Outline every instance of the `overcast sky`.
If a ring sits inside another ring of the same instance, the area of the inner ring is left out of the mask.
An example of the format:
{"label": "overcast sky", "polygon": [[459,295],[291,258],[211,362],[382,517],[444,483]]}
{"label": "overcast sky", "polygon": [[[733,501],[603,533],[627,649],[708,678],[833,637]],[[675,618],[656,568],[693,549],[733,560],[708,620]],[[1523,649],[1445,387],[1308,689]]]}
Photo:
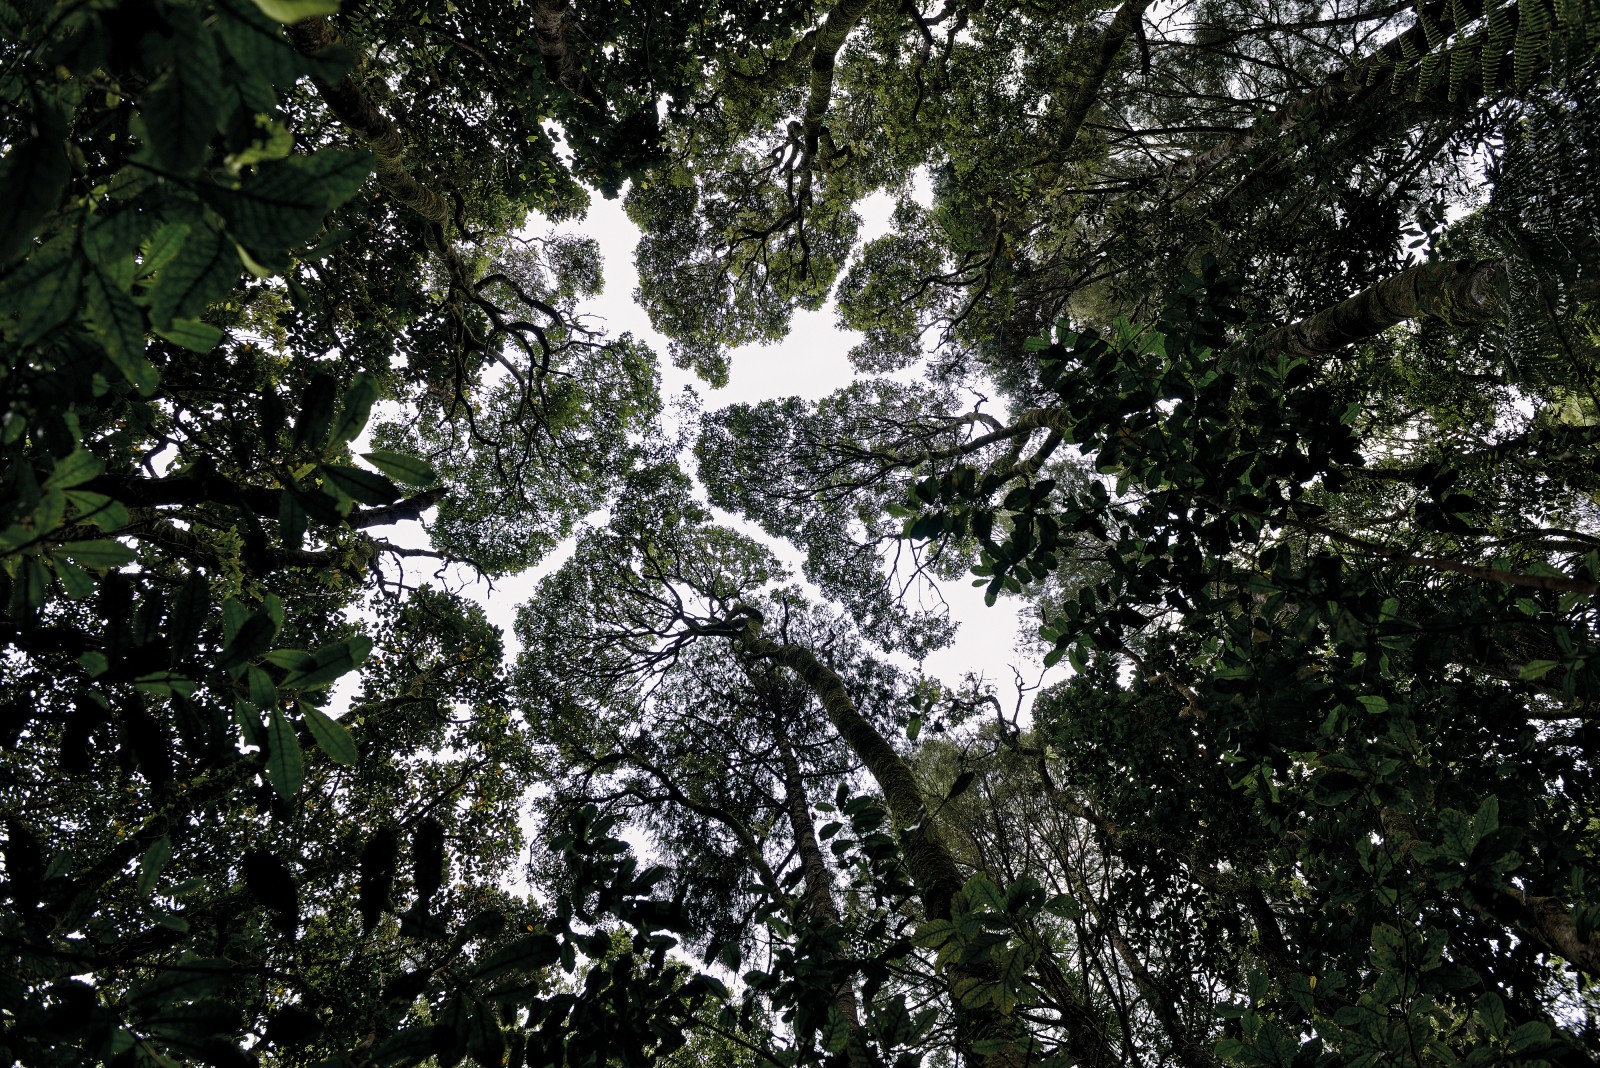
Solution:
{"label": "overcast sky", "polygon": [[[639,234],[618,201],[596,198],[584,220],[559,229],[596,238],[604,256],[605,292],[582,306],[583,313],[599,321],[611,337],[628,331],[648,342],[661,360],[663,400],[668,403],[686,387],[694,388],[706,412],[732,404],[788,396],[818,399],[848,384],[854,373],[846,355],[860,335],[838,328],[831,302],[819,312],[797,312],[787,338],[773,346],[748,346],[734,351],[728,386],[715,390],[669,362],[666,340],[651,328],[647,315],[633,300],[637,282],[633,253]],[[966,672],[980,672],[997,685],[1000,697],[1009,709],[1014,695],[1012,663],[1022,667],[1030,685],[1039,678],[1038,653],[1015,651],[1020,622],[1016,603],[1003,598],[992,608],[983,605],[982,591],[963,579],[939,589],[959,627],[954,645],[929,657],[925,670],[954,686]],[[512,627],[517,606],[531,598],[536,581],[561,563],[570,552],[570,541],[529,572],[495,582],[493,589],[458,574],[463,593],[484,604],[490,620],[506,632],[508,653],[517,651]],[[887,230],[892,204],[888,196],[880,193],[857,207],[864,220],[862,239],[867,241]],[[768,543],[799,577],[800,553],[786,543],[774,543],[753,525],[724,514],[722,520]],[[430,570],[413,566],[407,576],[411,582],[429,581]],[[420,531],[409,536],[396,529],[396,542],[421,544]],[[1063,675],[1062,667],[1049,672],[1052,681]]]}

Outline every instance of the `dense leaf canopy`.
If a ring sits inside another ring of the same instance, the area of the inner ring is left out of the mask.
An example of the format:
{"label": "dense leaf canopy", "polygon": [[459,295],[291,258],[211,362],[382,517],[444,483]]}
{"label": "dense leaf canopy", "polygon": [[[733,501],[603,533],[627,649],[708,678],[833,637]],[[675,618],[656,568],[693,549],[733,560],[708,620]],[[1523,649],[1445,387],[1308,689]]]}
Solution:
{"label": "dense leaf canopy", "polygon": [[[0,0],[0,1061],[25,1065],[389,1065],[970,1067],[1587,1065],[1600,1058],[1600,726],[1600,9],[1593,0],[1125,0],[1115,5],[997,0],[594,0]],[[651,342],[594,327],[603,251],[582,224],[593,196],[620,197],[639,232],[637,293],[671,360],[713,386],[825,304],[853,334],[853,379],[828,396],[669,408]],[[991,663],[946,680],[924,670],[958,626],[927,591],[965,581],[1019,605],[1055,686],[1001,691]],[[507,636],[460,579],[515,583],[538,569]]]}

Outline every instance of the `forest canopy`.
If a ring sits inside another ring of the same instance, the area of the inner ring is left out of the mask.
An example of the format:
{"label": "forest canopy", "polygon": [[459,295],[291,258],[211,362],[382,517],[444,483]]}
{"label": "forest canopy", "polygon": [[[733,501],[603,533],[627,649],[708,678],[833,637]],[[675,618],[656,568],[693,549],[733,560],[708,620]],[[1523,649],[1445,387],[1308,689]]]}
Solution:
{"label": "forest canopy", "polygon": [[[1600,1059],[1600,630],[1600,7],[1592,0],[1120,0],[778,0],[0,0],[0,1062],[9,1064],[821,1068],[1586,1065]],[[1037,693],[924,670],[959,622],[908,588],[969,583],[1019,606],[1061,682]],[[825,306],[854,337],[852,381],[825,397],[718,403],[731,369]],[[595,198],[619,198],[639,230],[637,299],[666,347],[595,325],[602,250],[582,222]],[[509,636],[448,575],[504,580],[539,570]],[[663,401],[662,359],[704,380],[702,408]],[[863,231],[867,200],[893,205],[885,233]]]}

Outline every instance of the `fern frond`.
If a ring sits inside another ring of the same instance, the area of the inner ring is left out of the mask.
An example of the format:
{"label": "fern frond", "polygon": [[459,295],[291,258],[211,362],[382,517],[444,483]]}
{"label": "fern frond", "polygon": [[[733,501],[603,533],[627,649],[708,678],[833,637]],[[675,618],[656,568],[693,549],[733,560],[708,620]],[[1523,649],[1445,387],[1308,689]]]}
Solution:
{"label": "fern frond", "polygon": [[1436,80],[1438,71],[1445,57],[1444,53],[1433,51],[1423,56],[1417,68],[1416,86],[1413,99],[1420,102],[1427,91]]}
{"label": "fern frond", "polygon": [[1419,11],[1419,23],[1422,27],[1426,42],[1430,53],[1438,48],[1447,38],[1448,34],[1441,25],[1424,11]]}
{"label": "fern frond", "polygon": [[1474,0],[1450,0],[1449,7],[1449,15],[1454,31],[1458,33],[1482,15],[1482,5]]}
{"label": "fern frond", "polygon": [[1514,42],[1515,26],[1510,6],[1502,6],[1489,11],[1487,19],[1488,23],[1486,39],[1481,48],[1482,82],[1485,95],[1493,96],[1498,88],[1500,66],[1508,48]]}
{"label": "fern frond", "polygon": [[1548,48],[1550,33],[1550,13],[1543,0],[1518,0],[1518,19],[1513,56],[1515,82],[1518,92],[1522,91],[1532,84]]}
{"label": "fern frond", "polygon": [[1450,50],[1449,81],[1449,100],[1453,102],[1459,99],[1472,65],[1474,57],[1481,45],[1484,33],[1480,31]]}

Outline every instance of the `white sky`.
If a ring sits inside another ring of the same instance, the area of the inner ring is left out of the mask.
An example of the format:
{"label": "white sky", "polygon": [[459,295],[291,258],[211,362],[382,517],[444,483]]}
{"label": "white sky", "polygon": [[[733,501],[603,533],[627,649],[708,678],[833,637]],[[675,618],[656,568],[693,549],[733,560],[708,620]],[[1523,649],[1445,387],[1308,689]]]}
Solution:
{"label": "white sky", "polygon": [[[734,351],[728,385],[714,390],[666,358],[667,341],[652,328],[644,310],[633,300],[638,281],[633,254],[640,233],[622,209],[622,201],[595,198],[586,219],[559,228],[597,239],[603,255],[605,287],[601,295],[584,303],[579,310],[612,337],[629,332],[649,343],[661,359],[662,399],[667,403],[688,385],[696,390],[707,413],[732,404],[789,396],[817,400],[849,384],[855,373],[846,355],[860,336],[837,327],[832,301],[818,312],[797,312],[787,338],[772,346],[749,345]],[[954,644],[928,657],[924,669],[952,687],[967,673],[980,673],[997,686],[998,696],[1009,710],[1015,697],[1011,664],[1017,664],[1030,685],[1040,678],[1039,651],[1015,648],[1022,624],[1016,601],[1003,598],[992,608],[983,604],[983,591],[964,579],[938,587],[958,628]],[[517,607],[531,598],[536,582],[566,560],[573,544],[569,541],[527,572],[488,584],[475,580],[463,569],[452,569],[453,587],[483,605],[490,621],[503,629],[511,656],[518,648],[512,628]],[[878,194],[857,206],[864,221],[861,237],[863,243],[887,231],[893,204],[888,194]],[[786,542],[775,542],[753,525],[724,513],[718,519],[768,544],[799,578],[802,554]],[[421,532],[414,527],[384,531],[398,544],[422,545]],[[414,561],[407,571],[408,582],[430,581],[434,568],[425,561]],[[1051,681],[1065,676],[1060,666],[1049,673]]]}

